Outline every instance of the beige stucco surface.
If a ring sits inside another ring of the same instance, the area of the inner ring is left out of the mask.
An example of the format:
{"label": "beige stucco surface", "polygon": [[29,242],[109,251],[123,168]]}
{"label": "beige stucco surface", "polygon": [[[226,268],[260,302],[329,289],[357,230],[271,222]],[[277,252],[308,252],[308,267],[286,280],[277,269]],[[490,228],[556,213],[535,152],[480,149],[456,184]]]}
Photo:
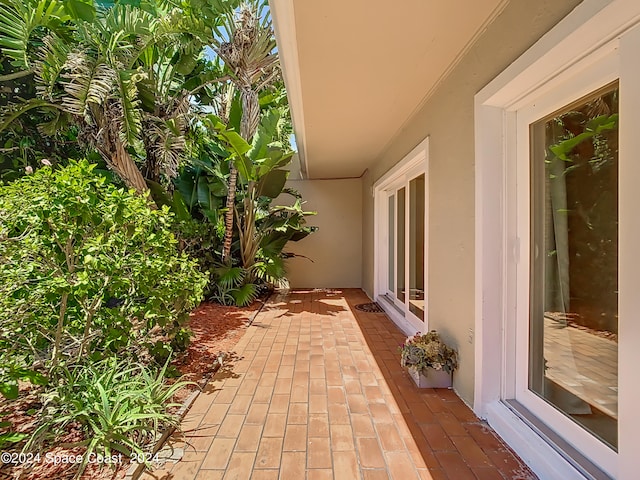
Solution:
{"label": "beige stucco surface", "polygon": [[370,194],[373,183],[389,170],[425,137],[430,136],[429,165],[429,277],[427,298],[429,327],[439,330],[447,341],[460,351],[460,367],[454,376],[454,388],[465,401],[472,405],[474,384],[474,346],[473,342],[474,304],[474,95],[578,4],[579,0],[512,0],[429,99],[404,127],[363,178],[362,193],[363,210],[362,218],[363,287],[371,297],[373,290],[374,253],[373,248],[373,199]]}
{"label": "beige stucco surface", "polygon": [[[298,242],[288,243],[286,251],[305,256],[292,258],[287,261],[289,283],[292,288],[360,288],[362,284],[362,256],[361,252],[362,236],[362,203],[361,178],[354,179],[320,180],[289,180],[288,186],[299,191],[306,202],[303,206],[304,211],[316,211],[318,215],[308,218],[307,224],[319,227],[318,231]],[[291,196],[283,196],[275,200],[277,204],[291,203]]]}
{"label": "beige stucco surface", "polygon": [[[432,88],[508,0],[405,0],[396,3],[385,0],[271,0],[288,91],[301,90],[303,107],[291,97],[296,132],[308,178],[359,177],[391,139]],[[295,48],[297,56],[295,66],[288,55]]]}

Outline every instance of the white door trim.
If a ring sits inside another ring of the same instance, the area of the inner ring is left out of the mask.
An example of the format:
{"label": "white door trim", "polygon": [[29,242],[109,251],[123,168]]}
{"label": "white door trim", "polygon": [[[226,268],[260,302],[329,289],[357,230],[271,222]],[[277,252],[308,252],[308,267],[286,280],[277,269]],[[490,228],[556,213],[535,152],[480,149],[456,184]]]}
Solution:
{"label": "white door trim", "polygon": [[575,72],[573,76],[553,90],[546,90],[544,95],[530,100],[526,107],[518,108],[516,122],[517,154],[512,163],[506,168],[516,167],[518,191],[509,203],[515,203],[518,216],[516,234],[523,239],[520,246],[520,257],[522,261],[517,264],[516,296],[514,299],[517,318],[513,319],[516,329],[515,360],[516,376],[503,378],[506,383],[514,382],[515,398],[532,413],[540,418],[548,419],[556,431],[562,431],[566,436],[571,436],[573,445],[587,456],[591,461],[611,474],[616,471],[617,455],[614,451],[531,391],[528,384],[529,352],[530,270],[529,260],[532,255],[530,249],[531,174],[530,167],[529,125],[575,101],[619,79],[619,57],[617,49],[607,44],[593,54],[588,65],[582,65],[578,68],[568,70],[567,73]]}
{"label": "white door trim", "polygon": [[[397,186],[409,177],[413,178],[423,173],[425,174],[425,196],[426,200],[425,217],[425,252],[424,259],[425,277],[424,282],[425,297],[428,301],[428,219],[429,177],[428,172],[429,154],[429,138],[427,137],[373,185],[374,205],[374,299],[379,302],[391,319],[408,335],[416,334],[416,318],[410,312],[407,316],[395,306],[388,302],[384,296],[387,290],[385,286],[388,278],[388,271],[386,259],[388,252],[388,239],[386,230],[388,221],[388,190]],[[428,331],[428,303],[425,308],[425,322],[422,331]],[[405,205],[405,215],[408,220],[409,204],[408,201]],[[405,249],[405,254],[409,256],[409,249]],[[407,243],[408,238],[404,238]]]}
{"label": "white door trim", "polygon": [[633,212],[634,206],[640,204],[640,162],[634,161],[640,149],[640,66],[638,61],[640,38],[640,3],[636,0],[586,0],[475,96],[476,204],[476,289],[475,326],[476,334],[474,412],[486,418],[541,478],[585,478],[585,474],[572,466],[564,454],[545,441],[502,401],[515,397],[515,385],[509,380],[515,378],[514,365],[516,338],[515,319],[518,295],[517,272],[519,261],[529,262],[523,244],[530,240],[520,236],[523,229],[517,206],[511,200],[517,197],[517,186],[523,182],[513,164],[518,155],[516,111],[535,102],[535,98],[556,89],[571,76],[611,55],[620,56],[620,78],[621,104],[619,196],[619,249],[626,254],[619,267],[619,315],[621,319],[619,353],[619,450],[614,466],[600,465],[613,478],[632,479],[637,477],[637,433],[640,429],[640,416],[636,413],[640,400],[640,382],[634,381],[633,366],[638,364],[638,349],[632,345],[640,341],[640,322],[624,321],[638,317],[640,299],[634,291],[640,283],[639,259],[635,254],[629,255],[640,242],[640,223]]}

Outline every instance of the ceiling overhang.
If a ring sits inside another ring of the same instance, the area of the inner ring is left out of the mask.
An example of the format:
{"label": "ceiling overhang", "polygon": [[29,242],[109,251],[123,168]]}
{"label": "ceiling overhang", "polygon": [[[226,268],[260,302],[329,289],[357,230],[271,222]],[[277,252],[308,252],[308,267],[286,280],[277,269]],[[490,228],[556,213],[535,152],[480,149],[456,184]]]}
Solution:
{"label": "ceiling overhang", "polygon": [[270,0],[271,8],[301,162],[302,175],[306,178],[338,178],[359,177],[381,155],[403,127],[420,108],[487,26],[504,7],[509,0],[406,0],[399,4],[381,0]]}

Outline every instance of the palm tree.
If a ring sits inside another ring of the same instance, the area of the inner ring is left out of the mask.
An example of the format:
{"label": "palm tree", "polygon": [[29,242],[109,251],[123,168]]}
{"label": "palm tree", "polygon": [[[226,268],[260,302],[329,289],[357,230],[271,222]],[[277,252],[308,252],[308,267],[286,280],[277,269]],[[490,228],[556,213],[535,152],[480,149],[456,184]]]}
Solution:
{"label": "palm tree", "polygon": [[[64,123],[70,121],[79,127],[79,140],[97,149],[107,163],[123,180],[130,187],[141,193],[148,191],[146,183],[131,156],[129,148],[136,149],[141,116],[137,110],[136,81],[140,78],[130,67],[132,52],[131,43],[133,39],[143,42],[150,34],[150,14],[128,8],[115,8],[104,11],[91,22],[75,19],[66,13],[63,2],[42,0],[33,0],[29,2],[12,1],[0,11],[0,33],[5,34],[3,53],[12,58],[28,72],[34,72],[37,97],[14,107],[1,126],[6,127],[18,114],[33,108],[54,108],[60,111],[54,122],[41,126],[44,133],[52,133]],[[32,35],[38,25],[49,30],[39,40],[40,46],[34,54],[32,44]],[[75,20],[63,31],[57,27],[56,19]],[[43,15],[32,15],[34,11],[49,12]],[[128,13],[133,17],[128,22],[125,17]]]}
{"label": "palm tree", "polygon": [[[247,143],[251,143],[260,122],[260,114],[259,93],[279,78],[280,72],[276,44],[270,19],[264,13],[265,3],[258,0],[251,3],[244,3],[236,13],[228,15],[226,24],[216,30],[214,45],[216,53],[223,61],[233,84],[239,93],[242,107],[242,117],[240,127],[240,134]],[[230,172],[226,204],[227,208],[225,216],[225,232],[222,256],[223,261],[230,256],[233,234],[235,195],[236,197],[238,170],[232,162]]]}
{"label": "palm tree", "polygon": [[[53,133],[68,121],[79,128],[79,142],[96,149],[111,169],[131,188],[142,194],[148,193],[148,180],[159,183],[163,175],[167,182],[175,176],[186,147],[185,137],[196,109],[191,100],[194,94],[212,81],[221,81],[204,68],[206,61],[201,56],[204,46],[212,41],[211,29],[215,26],[222,12],[193,10],[188,2],[183,2],[180,9],[172,8],[168,2],[146,1],[143,8],[117,4],[109,8],[95,7],[92,12],[83,11],[81,17],[72,17],[65,9],[68,3],[56,0],[11,0],[8,5],[0,8],[0,33],[5,36],[0,42],[4,54],[22,66],[24,72],[34,73],[38,96],[6,110],[0,131],[23,112],[33,108],[55,109],[60,113],[55,121],[41,127],[44,133]],[[45,34],[32,41],[38,26],[44,27]]]}

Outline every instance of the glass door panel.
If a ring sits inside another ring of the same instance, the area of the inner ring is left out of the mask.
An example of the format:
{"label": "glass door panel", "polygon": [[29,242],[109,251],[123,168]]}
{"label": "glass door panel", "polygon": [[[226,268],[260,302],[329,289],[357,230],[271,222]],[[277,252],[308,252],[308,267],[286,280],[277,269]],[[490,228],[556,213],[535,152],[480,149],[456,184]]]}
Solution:
{"label": "glass door panel", "polygon": [[396,296],[401,303],[405,303],[405,201],[405,193],[406,189],[404,187],[398,190],[397,194],[396,237],[397,241],[396,264],[397,279]]}
{"label": "glass door panel", "polygon": [[404,330],[413,332],[425,330],[426,310],[425,306],[426,274],[426,176],[423,169],[415,168],[399,177],[384,191],[383,204],[386,209],[383,220],[386,227],[386,245],[379,258],[385,269],[382,279],[382,296],[396,307],[394,311],[401,316]]}
{"label": "glass door panel", "polygon": [[615,450],[617,446],[618,392],[618,136],[618,84],[599,91],[535,123],[530,126],[532,195],[531,204],[531,275],[529,331],[528,389]]}
{"label": "glass door panel", "polygon": [[388,199],[388,223],[389,227],[388,232],[389,237],[388,242],[388,286],[387,288],[389,292],[395,292],[395,194],[391,194]]}
{"label": "glass door panel", "polygon": [[409,186],[409,306],[409,311],[424,322],[425,314],[425,223],[425,175],[423,174],[410,181]]}

